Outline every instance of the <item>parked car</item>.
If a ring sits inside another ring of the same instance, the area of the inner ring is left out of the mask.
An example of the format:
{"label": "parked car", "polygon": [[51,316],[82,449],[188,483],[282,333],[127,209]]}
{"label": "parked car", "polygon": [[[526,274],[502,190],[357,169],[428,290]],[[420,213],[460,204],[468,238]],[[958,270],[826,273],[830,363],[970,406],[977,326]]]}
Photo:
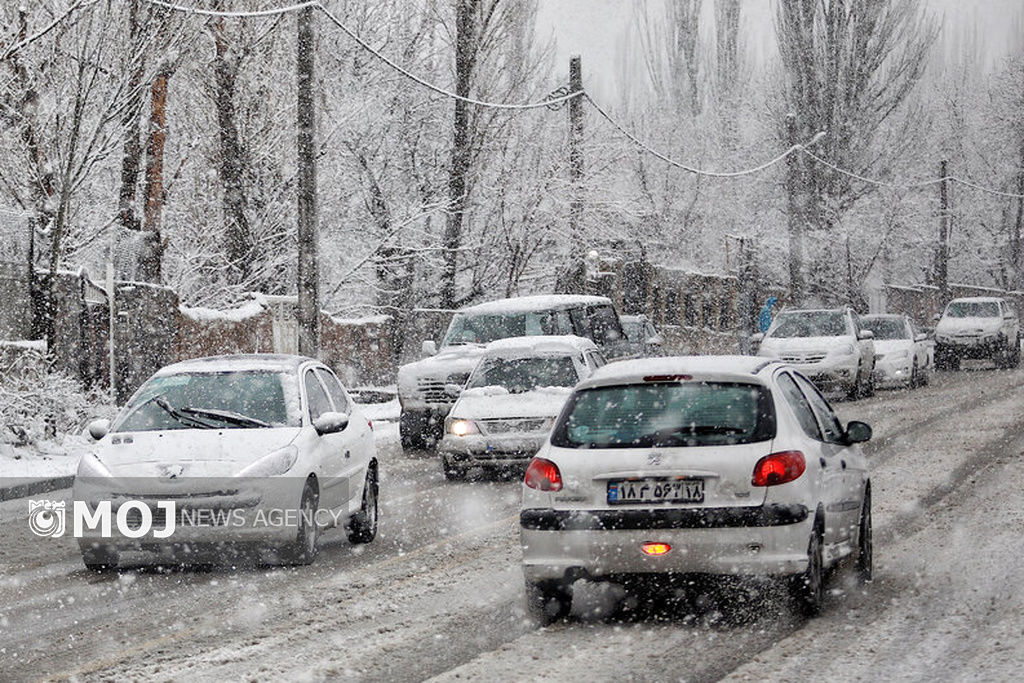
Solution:
{"label": "parked car", "polygon": [[946,307],[942,315],[937,317],[938,321],[935,330],[935,352],[936,366],[940,369],[959,369],[961,359],[991,359],[997,367],[1004,368],[1017,367],[1020,362],[1020,326],[1017,314],[1005,299],[994,297],[955,298]]}
{"label": "parked car", "polygon": [[[92,510],[109,500],[114,511],[134,500],[165,526],[167,513],[159,501],[175,500],[175,532],[164,540],[151,535],[137,539],[116,534],[106,538],[99,527],[78,540],[86,566],[95,570],[117,565],[120,553],[139,550],[170,554],[173,559],[221,558],[227,550],[269,551],[272,561],[288,564],[308,564],[315,559],[320,530],[342,525],[353,543],[372,542],[377,531],[378,463],[370,425],[333,372],[322,363],[302,356],[268,355],[223,356],[190,360],[163,368],[142,385],[112,423],[100,419],[88,427],[97,444],[81,458],[73,488],[73,498],[85,501]],[[146,513],[134,506],[137,527]]]}
{"label": "parked car", "polygon": [[873,333],[875,348],[875,386],[880,387],[904,387],[911,388],[929,383],[931,375],[934,370],[934,341],[930,339],[926,333],[920,331],[915,324],[908,316],[901,314],[878,314],[860,317],[863,327]]}
{"label": "parked car", "polygon": [[630,347],[631,355],[639,357],[644,357],[662,355],[664,343],[664,338],[655,328],[653,324],[646,315],[626,315],[620,316],[622,326]]}
{"label": "parked car", "polygon": [[446,389],[447,385],[464,385],[471,371],[482,355],[484,345],[495,340],[512,337],[546,335],[574,335],[590,339],[596,343],[606,358],[612,359],[629,356],[630,352],[619,318],[610,300],[606,297],[575,295],[552,295],[511,298],[479,304],[456,312],[438,349],[433,341],[423,342],[423,359],[402,366],[398,372],[398,392],[401,405],[400,431],[403,448],[424,448],[433,446],[442,436],[444,420],[458,395]]}
{"label": "parked car", "polygon": [[872,331],[862,328],[859,316],[849,307],[833,309],[783,310],[777,315],[766,334],[754,334],[752,340],[759,345],[758,355],[781,360],[793,366],[824,389],[841,389],[851,398],[873,395],[874,389],[874,369],[875,351]]}
{"label": "parked car", "polygon": [[524,467],[541,446],[572,387],[605,364],[599,349],[591,340],[573,336],[539,336],[504,339],[489,343],[445,421],[444,435],[438,448],[446,477],[451,480],[464,478],[468,467],[479,466],[492,470]]}
{"label": "parked car", "polygon": [[870,579],[872,571],[871,488],[865,459],[858,444],[872,437],[869,425],[856,421],[843,426],[820,391],[796,370],[777,361],[745,356],[707,356],[636,360],[610,364],[576,387],[559,417],[547,442],[530,464],[525,475],[520,523],[528,610],[543,622],[565,617],[571,608],[573,580],[581,578],[629,583],[638,577],[678,578],[682,587],[692,575],[776,576],[784,579],[799,609],[812,615],[821,609],[826,572],[846,557],[854,561],[860,579]]}

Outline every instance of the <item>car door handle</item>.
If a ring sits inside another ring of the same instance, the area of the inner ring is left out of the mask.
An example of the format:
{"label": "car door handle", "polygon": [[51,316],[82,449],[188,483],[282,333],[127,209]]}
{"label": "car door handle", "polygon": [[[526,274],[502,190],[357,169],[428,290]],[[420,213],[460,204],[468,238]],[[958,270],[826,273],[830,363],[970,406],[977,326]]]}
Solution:
{"label": "car door handle", "polygon": [[827,460],[823,457],[822,457],[818,459],[822,468],[826,468],[827,466]]}
{"label": "car door handle", "polygon": [[[346,450],[344,454],[344,456],[346,459],[350,458],[351,453],[350,452],[349,450]],[[845,466],[845,463],[844,464]]]}
{"label": "car door handle", "polygon": [[847,464],[845,460],[841,460],[841,466],[844,471],[847,467]]}

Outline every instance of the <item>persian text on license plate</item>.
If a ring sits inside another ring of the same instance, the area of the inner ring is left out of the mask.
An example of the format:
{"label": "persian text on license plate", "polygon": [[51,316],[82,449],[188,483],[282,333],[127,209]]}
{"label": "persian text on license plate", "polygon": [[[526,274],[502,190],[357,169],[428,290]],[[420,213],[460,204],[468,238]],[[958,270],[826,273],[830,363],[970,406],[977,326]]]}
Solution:
{"label": "persian text on license plate", "polygon": [[608,504],[672,503],[699,503],[704,501],[705,479],[693,478],[642,478],[644,479],[614,480],[608,482],[607,491]]}

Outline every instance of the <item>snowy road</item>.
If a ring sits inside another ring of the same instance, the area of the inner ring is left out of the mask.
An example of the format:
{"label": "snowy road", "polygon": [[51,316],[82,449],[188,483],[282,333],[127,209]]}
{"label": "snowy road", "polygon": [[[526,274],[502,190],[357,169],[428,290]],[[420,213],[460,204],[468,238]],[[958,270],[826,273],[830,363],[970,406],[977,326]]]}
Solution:
{"label": "snowy road", "polygon": [[1024,568],[1017,558],[1024,529],[1024,401],[1024,371],[975,370],[939,375],[931,386],[911,393],[881,393],[873,399],[838,406],[844,419],[864,418],[875,427],[876,439],[870,446],[876,527],[876,581],[862,591],[837,575],[824,616],[810,621],[795,618],[765,594],[751,608],[721,611],[714,593],[693,604],[627,616],[612,614],[610,588],[581,586],[573,619],[542,630],[524,618],[517,527],[519,482],[445,482],[433,457],[383,453],[381,536],[370,546],[354,548],[339,534],[330,535],[315,566],[293,569],[133,571],[98,576],[83,569],[73,540],[36,539],[28,530],[25,500],[0,504],[0,679],[303,679],[479,679],[781,680],[1004,679],[1015,677],[1024,665],[1024,601],[1015,587],[1024,583]]}

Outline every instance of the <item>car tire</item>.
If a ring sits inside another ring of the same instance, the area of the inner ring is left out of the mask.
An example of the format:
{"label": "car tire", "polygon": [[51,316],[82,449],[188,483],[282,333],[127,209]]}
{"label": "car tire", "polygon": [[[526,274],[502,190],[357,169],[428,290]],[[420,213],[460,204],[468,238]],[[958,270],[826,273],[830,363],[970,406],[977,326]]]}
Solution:
{"label": "car tire", "polygon": [[426,448],[425,431],[426,425],[426,421],[421,415],[414,413],[402,412],[400,416],[399,425],[399,431],[402,446],[404,450],[420,450]]}
{"label": "car tire", "polygon": [[350,542],[356,544],[364,544],[372,542],[377,535],[379,520],[379,486],[376,466],[372,464],[368,467],[360,511],[353,516],[347,528],[347,535]]}
{"label": "car tire", "polygon": [[859,367],[852,383],[847,390],[846,395],[849,400],[855,400],[860,397],[862,380],[860,367]]}
{"label": "car tire", "polygon": [[912,363],[911,374],[906,387],[908,389],[913,389],[921,385],[921,379],[916,360]]}
{"label": "car tire", "polygon": [[808,566],[806,570],[790,579],[789,591],[796,611],[805,616],[812,617],[820,614],[824,598],[824,585],[825,573],[823,563],[822,535],[820,522],[816,522],[810,537],[808,547]]}
{"label": "car tire", "polygon": [[88,548],[82,547],[81,551],[83,563],[87,570],[98,572],[109,571],[117,568],[119,558],[117,552],[103,547]]}
{"label": "car tire", "polygon": [[525,588],[525,603],[527,614],[537,623],[543,626],[566,619],[571,612],[572,600],[572,588],[563,581],[555,580],[536,582],[527,582]]}
{"label": "car tire", "polygon": [[862,505],[858,533],[858,548],[855,568],[858,580],[863,583],[871,582],[873,575],[873,543],[871,497],[870,487],[866,488]]}
{"label": "car tire", "polygon": [[454,465],[448,461],[448,459],[442,456],[442,465],[445,477],[449,481],[461,481],[465,479],[467,474],[467,468],[460,466]]}
{"label": "car tire", "polygon": [[295,540],[285,548],[282,557],[285,564],[297,566],[312,564],[318,552],[317,541],[319,530],[315,520],[319,502],[318,489],[314,479],[310,478],[306,482],[300,500],[299,508],[298,527]]}
{"label": "car tire", "polygon": [[1021,340],[1019,335],[1017,335],[1014,349],[1011,353],[1010,360],[1010,368],[1016,368],[1020,366],[1021,356]]}

